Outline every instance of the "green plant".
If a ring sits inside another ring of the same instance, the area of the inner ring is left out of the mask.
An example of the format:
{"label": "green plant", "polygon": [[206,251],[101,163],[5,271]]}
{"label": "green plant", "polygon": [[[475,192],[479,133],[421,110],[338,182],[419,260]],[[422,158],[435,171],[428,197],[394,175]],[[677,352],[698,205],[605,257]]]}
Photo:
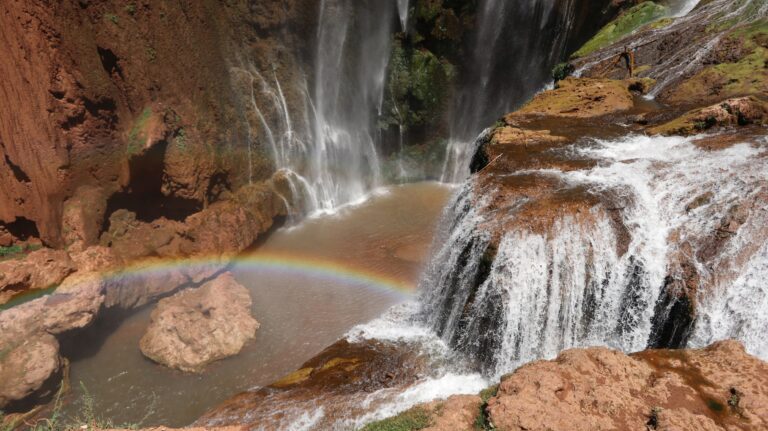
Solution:
{"label": "green plant", "polygon": [[572,74],[575,70],[575,68],[572,64],[565,62],[567,63],[560,63],[555,66],[552,71],[552,77],[555,82],[557,82],[566,78]]}
{"label": "green plant", "polygon": [[659,417],[663,410],[661,407],[653,407],[650,414],[648,422],[646,424],[649,429],[657,429],[659,422]]}
{"label": "green plant", "polygon": [[145,52],[146,52],[147,57],[150,62],[154,62],[157,58],[157,54],[156,50],[152,47],[147,47]]}
{"label": "green plant", "polygon": [[0,257],[8,257],[17,254],[21,253],[25,250],[24,249],[21,245],[11,245],[13,246],[4,247],[0,247]]}
{"label": "green plant", "polygon": [[431,418],[429,412],[425,409],[421,407],[415,407],[396,416],[372,423],[364,427],[361,431],[414,431],[421,430],[431,425]]}
{"label": "green plant", "polygon": [[184,128],[180,128],[177,132],[175,136],[174,141],[175,144],[179,150],[184,151],[187,149],[186,142],[186,133]]}
{"label": "green plant", "polygon": [[136,5],[135,3],[131,3],[127,5],[126,5],[124,9],[126,13],[127,13],[133,16],[136,12]]}
{"label": "green plant", "polygon": [[107,20],[113,23],[114,24],[118,24],[119,20],[118,16],[116,14],[110,13],[105,13],[103,17]]}
{"label": "green plant", "polygon": [[474,423],[474,428],[481,431],[491,431],[495,429],[492,424],[491,424],[487,414],[488,401],[497,394],[499,386],[495,385],[485,389],[479,393],[481,400],[479,411]]}

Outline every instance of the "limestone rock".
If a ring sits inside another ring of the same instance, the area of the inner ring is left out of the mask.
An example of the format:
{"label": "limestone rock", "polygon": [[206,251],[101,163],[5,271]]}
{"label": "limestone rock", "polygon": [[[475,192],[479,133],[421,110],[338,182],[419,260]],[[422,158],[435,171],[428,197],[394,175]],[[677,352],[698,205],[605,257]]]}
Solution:
{"label": "limestone rock", "polygon": [[127,261],[136,260],[148,256],[178,256],[179,233],[184,229],[182,223],[162,218],[149,222],[137,220],[135,213],[125,210],[117,210],[110,217],[110,229],[101,236],[101,245],[111,247],[116,255]]}
{"label": "limestone rock", "polygon": [[473,431],[477,429],[475,425],[481,404],[481,398],[476,395],[456,395],[448,398],[447,400],[430,403],[434,412],[430,426],[424,429],[424,431]]}
{"label": "limestone rock", "polygon": [[13,259],[0,262],[0,304],[6,303],[15,295],[29,290],[44,289],[60,283],[65,277],[75,271],[75,265],[68,254],[64,251],[44,248],[31,253],[20,259]]}
{"label": "limestone rock", "polygon": [[697,430],[755,430],[768,428],[768,364],[747,354],[739,342],[723,341],[701,350],[651,350],[629,355],[603,348],[565,350],[555,361],[538,361],[523,366],[502,381],[497,395],[489,400],[487,411],[494,426],[506,430],[614,430],[618,429]]}
{"label": "limestone rock", "polygon": [[61,368],[62,362],[59,356],[59,344],[53,336],[46,334],[40,334],[20,341],[17,344],[0,348],[0,408],[4,408],[10,403],[24,400],[33,395],[40,395],[52,388],[46,388],[47,384],[54,383]]}
{"label": "limestone rock", "polygon": [[64,203],[62,222],[62,234],[65,244],[69,245],[69,250],[80,250],[98,243],[99,235],[104,220],[107,204],[107,198],[101,187],[83,186],[76,190],[75,195]]}
{"label": "limestone rock", "polygon": [[0,350],[34,335],[44,333],[55,335],[84,327],[91,323],[101,307],[104,300],[104,282],[99,274],[83,274],[79,273],[66,278],[54,293],[45,297],[39,298],[0,312]]}
{"label": "limestone rock", "polygon": [[751,124],[763,124],[768,122],[768,103],[753,96],[730,99],[714,105],[694,110],[668,123],[649,129],[650,134],[677,135],[689,135],[703,132],[716,127],[726,127],[743,126]]}
{"label": "limestone rock", "polygon": [[80,272],[92,272],[105,271],[119,266],[122,262],[112,249],[104,246],[92,246],[78,252],[70,252],[71,257]]}
{"label": "limestone rock", "polygon": [[231,274],[226,273],[198,288],[185,290],[169,298],[161,300],[152,314],[152,320],[140,343],[141,350],[145,356],[163,365],[189,372],[201,372],[206,365],[214,361],[239,353],[245,343],[254,337],[259,324],[251,315],[251,299],[247,289],[235,281]]}
{"label": "limestone rock", "polygon": [[558,82],[558,88],[540,93],[515,114],[520,115],[545,115],[557,117],[588,118],[629,110],[634,104],[632,95],[629,90],[630,84],[624,81],[606,79],[568,78]]}

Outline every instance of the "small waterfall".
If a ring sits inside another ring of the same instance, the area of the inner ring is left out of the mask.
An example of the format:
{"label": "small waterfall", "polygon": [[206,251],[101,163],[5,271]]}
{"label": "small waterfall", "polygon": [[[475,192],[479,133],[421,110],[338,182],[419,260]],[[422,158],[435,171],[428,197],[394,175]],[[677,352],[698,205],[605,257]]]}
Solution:
{"label": "small waterfall", "polygon": [[[409,5],[407,1],[349,0],[324,0],[320,3],[312,92],[304,82],[291,82],[292,87],[304,87],[292,99],[285,93],[277,73],[266,74],[249,65],[233,68],[232,72],[249,94],[247,112],[249,127],[249,159],[252,147],[266,144],[271,152],[275,167],[289,183],[293,200],[301,203],[302,208],[295,210],[303,213],[328,212],[341,205],[361,199],[381,182],[379,154],[379,135],[375,122],[381,114],[386,74],[397,11],[405,24]],[[304,114],[298,124],[291,117],[303,110]]]}
{"label": "small waterfall", "polygon": [[[613,196],[611,204],[621,208],[621,222],[630,236],[624,251],[606,205],[595,206],[587,213],[563,214],[542,232],[514,222],[521,209],[536,202],[524,195],[499,211],[491,190],[476,194],[474,181],[468,181],[458,193],[443,222],[448,225],[422,282],[422,318],[450,345],[475,359],[487,375],[499,376],[530,360],[554,357],[561,349],[603,344],[626,351],[643,350],[650,341],[655,310],[666,278],[672,271],[679,251],[692,258],[701,278],[697,291],[698,317],[689,345],[702,346],[716,339],[735,337],[745,342],[749,351],[768,359],[768,337],[761,328],[768,322],[764,313],[768,297],[763,281],[768,277],[768,249],[763,241],[768,235],[768,169],[766,152],[744,143],[722,150],[704,150],[696,147],[691,138],[631,136],[617,141],[596,141],[592,147],[567,149],[600,161],[594,169],[566,172],[550,170],[516,172],[508,176],[542,175],[555,178],[567,187],[585,188],[592,194]],[[743,206],[750,209],[741,227],[725,248],[712,258],[705,256],[724,216]]]}
{"label": "small waterfall", "polygon": [[401,25],[401,29],[403,32],[407,32],[408,26],[409,13],[410,5],[410,0],[397,0],[398,11]]}
{"label": "small waterfall", "polygon": [[513,110],[539,90],[550,80],[552,66],[564,56],[567,41],[573,39],[574,15],[576,7],[595,9],[593,4],[577,0],[537,0],[523,1],[481,0],[478,5],[477,30],[466,75],[460,87],[454,105],[453,119],[441,180],[445,182],[459,182],[469,175],[468,165],[472,152],[470,145],[476,135],[501,116]]}

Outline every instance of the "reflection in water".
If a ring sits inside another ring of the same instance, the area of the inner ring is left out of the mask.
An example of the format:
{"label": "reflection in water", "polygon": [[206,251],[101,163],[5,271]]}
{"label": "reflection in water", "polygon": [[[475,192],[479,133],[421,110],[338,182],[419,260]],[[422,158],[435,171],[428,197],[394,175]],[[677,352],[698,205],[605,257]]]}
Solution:
{"label": "reflection in water", "polygon": [[[423,183],[388,188],[361,204],[340,209],[335,215],[310,219],[297,226],[279,230],[249,256],[234,264],[233,271],[239,281],[252,291],[254,315],[261,325],[254,342],[248,344],[240,355],[210,365],[203,375],[189,375],[156,365],[141,355],[138,345],[149,319],[151,306],[126,317],[112,312],[78,337],[81,343],[64,343],[63,353],[72,360],[71,379],[74,388],[69,398],[76,399],[81,395],[80,381],[95,399],[97,413],[117,423],[145,421],[141,425],[183,426],[190,423],[208,409],[237,392],[273,382],[296,368],[339,338],[353,326],[379,316],[392,305],[402,302],[408,295],[393,289],[386,291],[376,280],[396,280],[405,285],[414,286],[432,238],[433,229],[451,189],[432,183]],[[336,262],[336,266],[325,266],[325,272],[305,270],[298,262],[310,262],[314,259]],[[291,263],[282,265],[257,265],[253,263],[275,256],[291,256]],[[75,401],[66,407],[68,413],[76,413],[80,407]],[[350,276],[362,273],[371,275],[367,277]],[[356,271],[343,273],[345,267]]]}

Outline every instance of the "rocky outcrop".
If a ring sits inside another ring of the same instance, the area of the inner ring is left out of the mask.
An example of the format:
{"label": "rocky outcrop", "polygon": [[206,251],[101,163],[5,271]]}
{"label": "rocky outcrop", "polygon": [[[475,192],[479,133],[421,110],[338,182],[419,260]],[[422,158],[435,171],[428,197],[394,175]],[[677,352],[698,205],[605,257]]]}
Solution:
{"label": "rocky outcrop", "polygon": [[267,180],[274,169],[267,150],[246,137],[249,133],[240,106],[251,101],[251,89],[242,89],[230,79],[230,67],[252,62],[255,71],[281,74],[288,106],[303,104],[301,64],[306,60],[306,41],[313,37],[316,3],[302,0],[251,5],[248,1],[221,2],[209,0],[173,7],[162,2],[128,3],[110,0],[83,2],[72,0],[50,3],[13,0],[0,5],[1,74],[0,92],[5,102],[0,110],[0,241],[15,243],[28,237],[39,238],[50,247],[95,245],[107,219],[119,208],[137,213],[137,219],[148,223],[161,218],[179,221],[250,181]]}
{"label": "rocky outcrop", "polygon": [[9,403],[13,403],[12,410],[41,400],[55,388],[50,385],[59,383],[59,373],[63,360],[59,355],[59,345],[55,337],[83,328],[91,323],[101,308],[104,300],[104,285],[100,276],[95,274],[78,274],[68,277],[51,295],[33,300],[0,312],[0,408],[6,408]]}
{"label": "rocky outcrop", "polygon": [[56,290],[53,294],[33,300],[0,312],[0,345],[6,345],[11,340],[22,340],[37,334],[46,333],[54,335],[60,334],[84,327],[90,324],[100,309],[104,301],[104,282],[100,274],[78,274],[67,278]]}
{"label": "rocky outcrop", "polygon": [[768,364],[747,354],[738,342],[723,341],[701,350],[665,351],[647,351],[630,356],[614,351],[600,348],[565,351],[555,361],[539,361],[524,366],[502,380],[497,395],[489,400],[487,410],[489,421],[499,430],[603,430],[626,429],[687,430],[757,430],[768,426],[768,392],[765,388],[768,381]]}
{"label": "rocky outcrop", "polygon": [[[580,57],[572,60],[573,69],[582,77],[623,78],[631,76],[655,79],[656,84],[652,94],[665,103],[690,106],[702,106],[733,97],[765,94],[768,90],[768,80],[764,71],[764,63],[768,60],[766,16],[768,12],[756,1],[734,2],[727,0],[703,2],[685,17],[665,18],[637,27],[632,31],[622,34],[620,39],[589,49],[578,52]],[[619,25],[616,21],[608,26]]]}
{"label": "rocky outcrop", "polygon": [[32,398],[44,398],[47,393],[56,388],[55,384],[59,383],[57,378],[62,366],[62,361],[59,355],[59,345],[56,339],[48,334],[39,334],[18,341],[16,345],[5,345],[0,348],[0,409],[4,409],[11,403],[23,401],[28,401]]}
{"label": "rocky outcrop", "polygon": [[759,430],[768,426],[768,364],[746,353],[740,342],[722,341],[700,350],[649,350],[629,355],[605,348],[572,349],[563,352],[554,360],[532,362],[501,378],[500,384],[484,391],[478,396],[458,396],[417,406],[399,415],[367,426],[366,431],[389,429],[418,430],[502,430],[506,431],[613,430]]}
{"label": "rocky outcrop", "polygon": [[319,421],[312,425],[317,429],[333,429],[350,426],[337,421],[369,413],[372,406],[361,403],[361,395],[391,388],[392,395],[398,393],[438,368],[437,364],[431,364],[429,358],[415,346],[372,340],[353,342],[344,339],[338,341],[304,364],[298,370],[267,386],[236,395],[210,411],[195,422],[193,426],[220,426],[241,425],[269,430],[284,430],[295,426],[297,417],[302,411],[315,412],[322,408],[323,413]]}
{"label": "rocky outcrop", "polygon": [[538,94],[516,113],[520,115],[546,115],[556,117],[589,118],[627,110],[633,107],[633,99],[629,89],[630,85],[621,81],[604,79],[575,79],[569,78],[558,82],[558,87],[551,91],[546,91]]}
{"label": "rocky outcrop", "polygon": [[753,96],[726,100],[718,104],[694,110],[672,121],[650,129],[648,132],[653,134],[674,135],[691,135],[708,131],[716,131],[720,129],[751,125],[762,125],[768,123],[768,102]]}
{"label": "rocky outcrop", "polygon": [[251,315],[251,298],[247,289],[235,281],[231,274],[225,273],[198,288],[185,290],[171,297],[161,300],[152,314],[152,320],[140,343],[141,352],[149,358],[166,366],[189,372],[200,372],[210,363],[237,354],[249,340],[254,337],[259,324]]}
{"label": "rocky outcrop", "polygon": [[65,251],[44,248],[10,260],[0,261],[0,304],[6,303],[16,295],[27,291],[45,289],[59,284],[70,274],[76,270],[75,264]]}

